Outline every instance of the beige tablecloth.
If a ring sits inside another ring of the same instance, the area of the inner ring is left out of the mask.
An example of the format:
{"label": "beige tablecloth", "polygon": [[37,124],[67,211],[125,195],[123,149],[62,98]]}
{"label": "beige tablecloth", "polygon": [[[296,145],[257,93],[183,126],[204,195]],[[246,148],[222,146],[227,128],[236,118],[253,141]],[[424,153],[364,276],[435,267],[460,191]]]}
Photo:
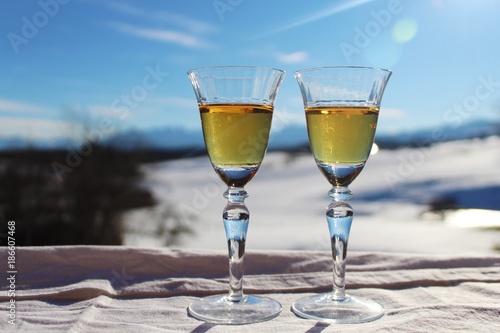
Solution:
{"label": "beige tablecloth", "polygon": [[[4,277],[1,284],[0,302],[3,310],[0,316],[0,332],[43,332],[290,332],[500,332],[500,256],[476,257],[428,256],[409,254],[349,252],[347,278],[349,294],[367,296],[385,305],[386,315],[379,320],[362,324],[327,324],[299,318],[289,311],[293,301],[300,297],[330,290],[332,282],[330,253],[285,251],[273,252],[248,252],[245,256],[245,275],[244,286],[246,293],[264,294],[281,302],[284,310],[278,317],[269,321],[250,325],[234,326],[215,325],[196,320],[187,314],[187,306],[198,297],[227,291],[227,254],[221,252],[120,247],[33,247],[16,249],[15,298],[9,295],[10,282]],[[0,262],[7,276],[8,253],[5,247],[0,249]],[[15,299],[15,325],[9,324],[9,307]]]}

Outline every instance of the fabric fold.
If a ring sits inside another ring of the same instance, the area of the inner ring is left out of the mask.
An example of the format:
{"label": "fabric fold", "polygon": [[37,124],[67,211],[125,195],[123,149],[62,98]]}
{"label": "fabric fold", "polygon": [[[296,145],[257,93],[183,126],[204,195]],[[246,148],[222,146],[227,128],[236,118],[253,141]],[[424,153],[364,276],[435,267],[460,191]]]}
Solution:
{"label": "fabric fold", "polygon": [[[59,247],[29,247],[16,249],[16,266],[15,297],[9,296],[8,286],[5,282],[0,285],[0,305],[5,309],[15,301],[15,325],[0,319],[0,331],[33,332],[164,332],[226,332],[234,328],[201,322],[188,315],[187,306],[199,297],[228,292],[228,264],[227,253],[218,251],[92,246],[63,246]],[[292,251],[256,251],[245,254],[244,291],[248,294],[261,294],[275,299],[283,305],[282,313],[271,321],[237,327],[241,332],[287,333],[336,331],[349,332],[500,332],[500,256],[433,256],[416,254],[349,252],[346,279],[348,294],[368,297],[381,303],[386,309],[385,316],[376,321],[362,324],[337,326],[299,318],[289,310],[295,299],[315,293],[330,291],[332,283],[332,261],[330,252]],[[0,262],[7,260],[7,248],[0,248]]]}

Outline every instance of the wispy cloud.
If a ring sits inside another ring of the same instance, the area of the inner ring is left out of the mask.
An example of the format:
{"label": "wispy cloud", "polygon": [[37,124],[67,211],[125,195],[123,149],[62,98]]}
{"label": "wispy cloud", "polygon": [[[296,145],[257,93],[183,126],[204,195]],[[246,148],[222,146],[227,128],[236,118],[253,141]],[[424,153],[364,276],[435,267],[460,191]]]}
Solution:
{"label": "wispy cloud", "polygon": [[292,22],[294,23],[286,24],[274,29],[270,30],[265,33],[255,36],[258,38],[267,36],[286,31],[306,24],[320,20],[362,5],[374,0],[345,0],[341,2],[317,12],[308,15],[302,18],[297,19]]}
{"label": "wispy cloud", "polygon": [[9,100],[5,99],[0,99],[0,112],[4,113],[17,114],[38,114],[42,115],[46,113],[53,114],[56,110],[52,108],[36,104],[29,103],[20,101]]}
{"label": "wispy cloud", "polygon": [[218,30],[218,27],[207,22],[206,22],[191,18],[187,16],[162,10],[158,11],[147,11],[142,8],[123,3],[115,2],[106,2],[105,4],[109,7],[115,10],[128,15],[145,19],[148,21],[153,21],[167,23],[170,25],[176,25],[194,33],[210,33]]}
{"label": "wispy cloud", "polygon": [[211,46],[211,44],[193,35],[176,31],[164,29],[153,29],[140,27],[127,24],[119,23],[112,23],[111,26],[116,30],[122,33],[142,38],[175,44],[190,48],[206,48]]}
{"label": "wispy cloud", "polygon": [[195,107],[196,109],[197,105],[196,100],[193,98],[188,98],[173,96],[169,96],[171,97],[163,97],[155,99],[155,101],[159,106],[165,105],[178,107],[187,108],[191,108]]}
{"label": "wispy cloud", "polygon": [[67,135],[74,124],[62,120],[52,119],[38,119],[19,117],[0,117],[0,137],[6,138],[11,137],[17,137],[24,138],[28,140],[45,140],[56,139]]}
{"label": "wispy cloud", "polygon": [[406,117],[407,116],[407,112],[405,110],[397,108],[383,107],[380,111],[381,116],[388,119],[402,119]]}
{"label": "wispy cloud", "polygon": [[278,60],[282,63],[287,64],[294,64],[303,62],[307,60],[308,58],[308,53],[305,51],[297,51],[299,52],[289,53],[277,53],[276,56]]}
{"label": "wispy cloud", "polygon": [[27,140],[35,140],[40,139],[47,140],[59,138],[67,135],[75,125],[69,120],[58,119],[61,115],[61,110],[43,105],[31,103],[23,101],[4,99],[0,98],[0,137],[4,138],[13,137],[24,138]]}
{"label": "wispy cloud", "polygon": [[[200,35],[217,31],[218,27],[209,23],[180,14],[162,10],[158,11],[151,11],[128,4],[116,2],[105,2],[106,6],[118,12],[144,20],[144,24],[134,25],[117,22],[109,24],[113,29],[122,33],[141,38],[174,44],[189,48],[194,48],[196,49],[209,47],[213,45]],[[154,27],[150,26],[153,22]]]}
{"label": "wispy cloud", "polygon": [[124,112],[118,108],[113,108],[112,106],[106,105],[93,104],[86,107],[80,107],[80,109],[84,111],[78,111],[88,114],[88,116],[92,118],[90,119],[109,118],[122,118],[124,114]]}

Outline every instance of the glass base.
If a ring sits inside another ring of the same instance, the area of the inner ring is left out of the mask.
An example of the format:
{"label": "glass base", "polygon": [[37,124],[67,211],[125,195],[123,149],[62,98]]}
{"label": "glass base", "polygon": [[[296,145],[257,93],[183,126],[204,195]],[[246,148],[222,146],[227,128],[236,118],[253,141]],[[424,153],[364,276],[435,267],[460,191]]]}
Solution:
{"label": "glass base", "polygon": [[221,324],[226,324],[237,325],[255,323],[269,320],[279,315],[282,310],[282,305],[278,302],[269,298],[246,295],[238,302],[229,301],[227,295],[217,295],[206,297],[192,303],[188,309],[190,314],[196,318],[210,323]]}
{"label": "glass base", "polygon": [[368,299],[346,295],[345,299],[339,300],[334,300],[332,293],[305,297],[298,300],[292,305],[292,311],[297,315],[304,318],[331,323],[348,324],[369,322],[381,318],[384,314],[384,310],[383,306],[376,302]]}

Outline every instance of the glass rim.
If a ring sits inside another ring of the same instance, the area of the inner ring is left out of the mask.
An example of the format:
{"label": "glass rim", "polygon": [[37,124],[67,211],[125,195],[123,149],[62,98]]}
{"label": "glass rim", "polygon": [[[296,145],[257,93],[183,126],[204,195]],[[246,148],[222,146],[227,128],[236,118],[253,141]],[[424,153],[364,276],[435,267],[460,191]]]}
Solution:
{"label": "glass rim", "polygon": [[243,66],[237,65],[224,65],[220,66],[211,66],[199,67],[191,69],[190,69],[186,72],[189,74],[199,71],[211,70],[220,69],[256,69],[263,70],[280,72],[281,74],[285,74],[287,73],[283,70],[279,69],[273,67],[261,66],[241,65]]}
{"label": "glass rim", "polygon": [[392,71],[388,69],[378,67],[362,66],[324,66],[322,67],[306,68],[298,70],[294,72],[294,75],[300,74],[305,72],[318,71],[328,69],[358,69],[371,70],[375,70],[385,72],[392,75]]}

